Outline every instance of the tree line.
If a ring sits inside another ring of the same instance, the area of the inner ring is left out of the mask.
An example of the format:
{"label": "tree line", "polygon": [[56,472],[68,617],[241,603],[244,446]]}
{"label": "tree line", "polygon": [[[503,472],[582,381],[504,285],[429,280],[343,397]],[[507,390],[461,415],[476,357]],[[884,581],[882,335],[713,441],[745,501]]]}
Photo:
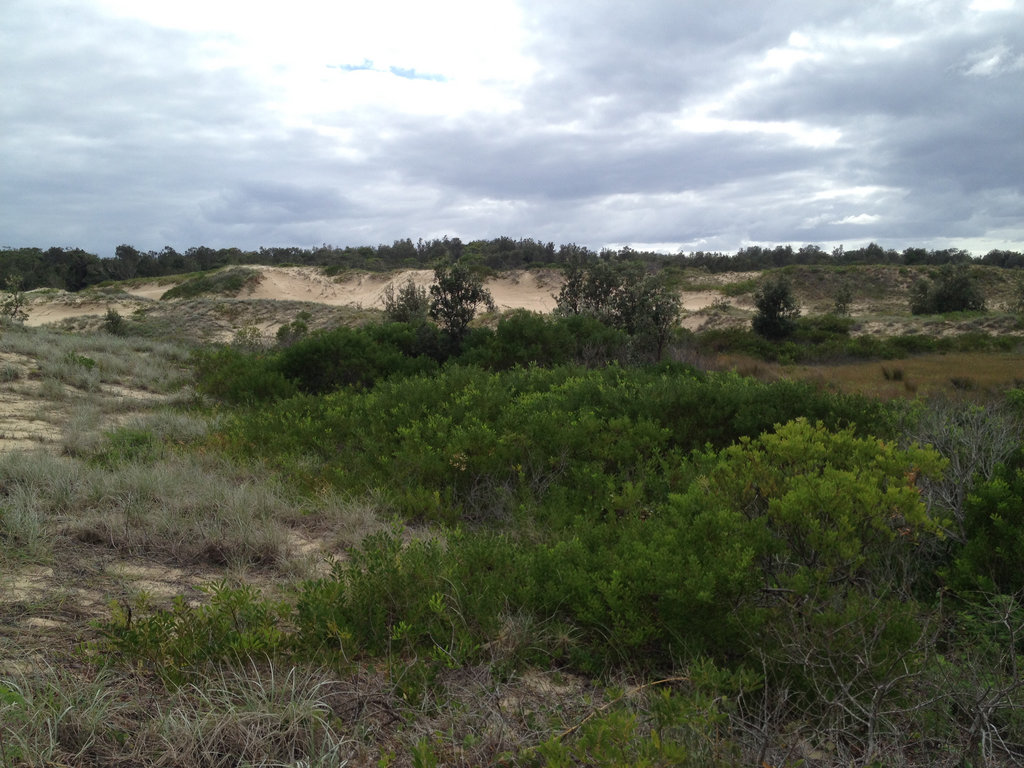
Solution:
{"label": "tree line", "polygon": [[474,270],[500,270],[540,268],[571,268],[575,264],[592,264],[613,259],[643,263],[649,270],[696,267],[712,272],[749,271],[796,265],[964,265],[973,263],[1004,268],[1024,268],[1024,253],[995,249],[977,259],[964,249],[907,248],[901,252],[872,243],[859,249],[836,248],[829,252],[816,245],[763,247],[751,245],[732,254],[704,251],[670,254],[624,248],[596,251],[574,243],[558,245],[527,238],[502,237],[467,242],[447,237],[414,242],[408,238],[374,246],[262,247],[256,250],[199,246],[180,252],[169,246],[159,251],[142,251],[129,244],[118,245],[112,257],[102,257],[79,248],[7,248],[0,252],[0,284],[18,289],[57,288],[73,292],[108,281],[158,277],[204,271],[234,265],[293,265],[322,267],[334,273],[352,269],[375,271],[415,268],[431,268],[440,261],[459,262]]}

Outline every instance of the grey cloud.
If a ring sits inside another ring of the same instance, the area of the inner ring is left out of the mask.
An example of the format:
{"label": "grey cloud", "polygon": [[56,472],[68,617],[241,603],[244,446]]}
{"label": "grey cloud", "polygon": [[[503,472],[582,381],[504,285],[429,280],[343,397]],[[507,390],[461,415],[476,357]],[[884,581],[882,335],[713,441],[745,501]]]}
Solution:
{"label": "grey cloud", "polygon": [[[230,67],[212,70],[197,65],[195,39],[186,34],[103,17],[83,6],[51,0],[15,0],[0,41],[9,70],[1,101],[0,244],[79,245],[107,254],[121,241],[144,247],[390,242],[397,238],[451,234],[469,239],[507,234],[589,244],[663,241],[732,251],[744,242],[927,241],[934,238],[981,237],[994,230],[1024,233],[1021,221],[1024,91],[1024,20],[1020,11],[966,19],[963,3],[686,2],[524,2],[530,46],[540,72],[520,93],[523,108],[510,114],[411,118],[396,104],[336,113],[307,128],[288,127],[253,74]],[[841,131],[839,144],[812,148],[770,131],[687,133],[673,126],[672,116],[722,98],[718,117],[767,125],[783,122]],[[794,31],[856,41],[878,35],[920,35],[901,48],[841,47],[772,75],[757,66],[771,48],[784,47]],[[822,196],[821,190],[854,186],[879,189],[876,194]],[[344,153],[322,128],[342,129],[351,137]],[[424,77],[411,67],[398,75]]]}

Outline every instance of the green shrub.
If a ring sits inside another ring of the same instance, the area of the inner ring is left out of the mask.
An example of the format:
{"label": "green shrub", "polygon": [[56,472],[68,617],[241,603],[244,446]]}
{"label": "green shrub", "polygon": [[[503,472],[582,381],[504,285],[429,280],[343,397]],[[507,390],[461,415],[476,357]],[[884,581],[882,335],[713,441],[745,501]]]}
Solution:
{"label": "green shrub", "polygon": [[103,328],[106,332],[116,336],[123,336],[127,334],[128,330],[127,323],[123,317],[114,308],[108,308],[103,323]]}
{"label": "green shrub", "polygon": [[961,589],[974,589],[1011,594],[1024,589],[1024,572],[1021,567],[1024,557],[1024,470],[1021,466],[1021,458],[1019,454],[1017,460],[999,467],[992,479],[976,484],[966,499],[963,524],[965,541],[955,557],[950,574],[954,585]]}
{"label": "green shrub", "polygon": [[244,662],[254,657],[273,657],[288,652],[289,639],[283,623],[290,611],[285,604],[268,601],[252,586],[232,587],[222,582],[206,588],[210,595],[209,604],[192,606],[181,597],[176,598],[173,609],[146,613],[147,606],[144,600],[132,610],[113,603],[111,619],[100,626],[104,637],[93,645],[105,655],[146,662],[167,681],[181,683],[206,662]]}
{"label": "green shrub", "polygon": [[289,467],[301,456],[317,457],[306,479],[352,491],[373,487],[384,490],[400,514],[426,520],[507,519],[512,512],[570,517],[582,508],[597,516],[604,510],[656,501],[678,486],[678,456],[709,444],[722,447],[742,435],[754,435],[798,416],[822,420],[832,428],[857,423],[860,430],[884,434],[890,428],[885,405],[859,397],[819,392],[808,384],[786,381],[767,384],[729,374],[704,375],[677,364],[645,369],[531,368],[492,373],[471,367],[451,366],[433,377],[390,378],[366,392],[341,392],[324,398],[282,402],[254,413],[238,414],[227,426],[227,444]]}
{"label": "green shrub", "polygon": [[301,311],[293,321],[284,324],[279,327],[276,336],[278,344],[282,346],[288,346],[305,337],[309,331],[308,322],[312,319],[312,315],[307,311]]}
{"label": "green shrub", "polygon": [[211,273],[203,273],[185,280],[167,291],[161,296],[161,300],[194,298],[206,294],[215,294],[229,296],[236,295],[248,286],[255,286],[261,278],[261,273],[257,270],[249,268],[232,268]]}
{"label": "green shrub", "polygon": [[339,328],[334,330],[315,333],[279,353],[273,366],[286,378],[294,382],[301,392],[312,394],[322,394],[346,387],[371,387],[380,379],[393,375],[409,375],[432,369],[437,365],[428,357],[408,357],[392,343],[388,343],[382,334],[376,339],[361,329]]}
{"label": "green shrub", "polygon": [[600,520],[580,519],[566,538],[532,551],[524,601],[542,614],[566,615],[586,633],[574,663],[592,671],[637,658],[664,665],[674,654],[711,653],[740,648],[769,617],[764,608],[787,595],[820,596],[866,585],[886,585],[907,572],[904,561],[914,556],[917,537],[938,534],[915,487],[904,478],[910,469],[935,474],[942,464],[933,452],[916,449],[902,452],[890,444],[795,421],[755,440],[745,439],[719,453],[707,452],[696,459],[697,479],[666,506]]}
{"label": "green shrub", "polygon": [[789,336],[793,331],[800,312],[788,280],[782,275],[769,278],[760,286],[754,296],[755,314],[752,320],[752,328],[754,332],[769,339],[776,340]]}
{"label": "green shrub", "polygon": [[297,394],[298,390],[282,373],[271,366],[267,358],[231,347],[223,347],[218,349],[197,351],[192,359],[197,371],[198,388],[201,392],[233,404],[251,405],[287,398]]}
{"label": "green shrub", "polygon": [[383,299],[385,318],[392,323],[404,323],[414,325],[425,324],[430,308],[430,299],[426,288],[419,286],[410,278],[405,284],[398,288],[397,294],[393,283],[389,283],[384,290]]}
{"label": "green shrub", "polygon": [[971,273],[969,265],[964,264],[944,264],[929,281],[920,280],[912,287],[910,303],[911,312],[915,315],[970,311],[984,311],[986,307],[984,295]]}

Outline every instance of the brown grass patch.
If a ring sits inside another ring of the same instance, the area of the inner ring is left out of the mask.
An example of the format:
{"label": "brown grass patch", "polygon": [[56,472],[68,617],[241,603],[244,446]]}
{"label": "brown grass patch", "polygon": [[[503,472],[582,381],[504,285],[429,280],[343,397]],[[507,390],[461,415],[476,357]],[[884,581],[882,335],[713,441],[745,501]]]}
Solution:
{"label": "brown grass patch", "polygon": [[950,353],[923,355],[896,360],[814,365],[788,366],[781,370],[781,375],[814,382],[843,392],[864,394],[885,399],[969,392],[980,396],[1024,385],[1024,357],[1018,353]]}

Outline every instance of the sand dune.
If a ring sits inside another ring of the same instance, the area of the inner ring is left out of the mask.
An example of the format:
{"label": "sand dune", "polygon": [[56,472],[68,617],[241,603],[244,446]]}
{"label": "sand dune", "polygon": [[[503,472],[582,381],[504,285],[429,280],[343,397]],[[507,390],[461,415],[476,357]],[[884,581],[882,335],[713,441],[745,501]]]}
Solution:
{"label": "sand dune", "polygon": [[[240,294],[237,298],[266,300],[311,302],[332,306],[348,306],[370,309],[382,308],[385,288],[390,284],[401,286],[411,279],[416,285],[426,288],[433,282],[433,272],[429,270],[407,270],[395,273],[359,273],[339,280],[325,275],[320,270],[310,267],[280,267],[258,266],[262,278],[255,287]],[[82,316],[103,315],[111,308],[125,315],[150,302],[158,300],[171,286],[168,282],[156,280],[125,288],[124,294],[97,298],[88,293],[74,294],[48,292],[32,295],[27,325],[42,325]],[[486,287],[490,291],[499,310],[522,308],[539,312],[552,312],[556,306],[555,297],[561,285],[561,276],[555,271],[528,272],[517,270],[486,281]],[[681,292],[682,307],[688,312],[698,312],[708,307],[723,295],[713,290]]]}

